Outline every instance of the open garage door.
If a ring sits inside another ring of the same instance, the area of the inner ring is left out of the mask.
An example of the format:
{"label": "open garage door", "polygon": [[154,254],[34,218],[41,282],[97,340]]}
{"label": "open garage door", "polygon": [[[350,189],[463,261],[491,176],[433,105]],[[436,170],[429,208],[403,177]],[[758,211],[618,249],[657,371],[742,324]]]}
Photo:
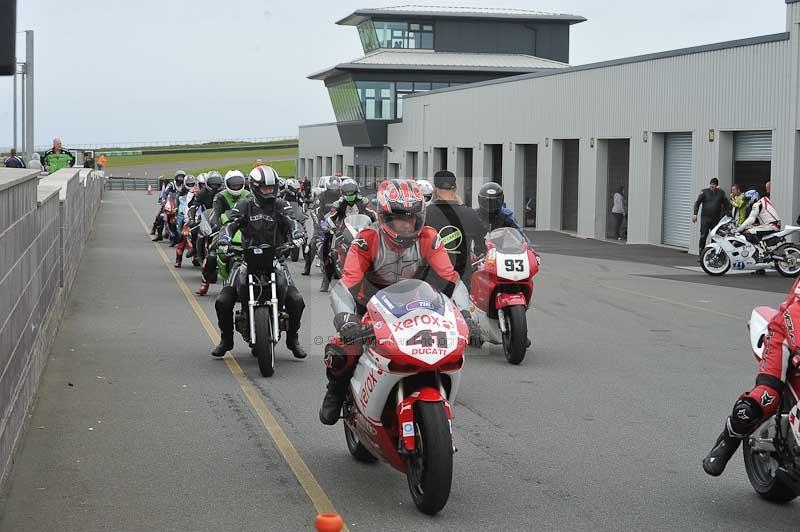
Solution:
{"label": "open garage door", "polygon": [[569,139],[563,141],[562,186],[562,192],[561,229],[565,231],[577,232],[578,212],[579,182],[579,139]]}
{"label": "open garage door", "polygon": [[743,191],[754,189],[761,194],[765,194],[765,183],[770,180],[771,170],[772,142],[772,131],[740,131],[734,133],[734,183],[739,184]]}
{"label": "open garage door", "polygon": [[664,244],[686,248],[689,246],[690,228],[693,201],[692,192],[692,133],[669,133],[665,135],[664,150],[664,175],[662,240]]}

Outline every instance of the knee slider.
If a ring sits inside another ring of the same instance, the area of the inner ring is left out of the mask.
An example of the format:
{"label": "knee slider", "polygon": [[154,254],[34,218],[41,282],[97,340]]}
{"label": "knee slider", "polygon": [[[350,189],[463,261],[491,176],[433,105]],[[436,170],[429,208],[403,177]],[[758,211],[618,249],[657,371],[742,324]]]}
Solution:
{"label": "knee slider", "polygon": [[734,405],[732,413],[729,419],[729,428],[734,434],[732,435],[741,437],[750,433],[756,428],[763,418],[763,409],[759,403],[751,397],[746,395],[739,398]]}

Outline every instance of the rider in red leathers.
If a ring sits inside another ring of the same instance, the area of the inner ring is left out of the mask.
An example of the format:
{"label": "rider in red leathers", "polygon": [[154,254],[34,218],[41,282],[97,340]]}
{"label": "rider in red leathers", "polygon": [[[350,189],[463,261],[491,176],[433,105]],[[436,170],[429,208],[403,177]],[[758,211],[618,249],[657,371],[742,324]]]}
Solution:
{"label": "rider in red leathers", "polygon": [[732,414],[728,417],[724,428],[712,449],[703,461],[703,468],[709,475],[716,476],[721,475],[730,459],[738,448],[743,438],[747,437],[767,419],[775,414],[779,405],[780,394],[783,389],[786,372],[792,354],[800,349],[794,326],[795,321],[800,325],[800,281],[796,281],[789,294],[787,301],[780,306],[779,311],[768,325],[764,343],[763,357],[760,361],[754,387],[750,392],[742,394],[734,404]]}
{"label": "rider in red leathers", "polygon": [[347,340],[359,329],[367,301],[378,291],[402,279],[425,278],[433,284],[440,284],[440,290],[449,298],[460,281],[435,229],[424,225],[425,203],[421,192],[413,180],[393,179],[381,183],[377,192],[377,222],[359,233],[352,243],[345,262],[343,276],[331,293],[331,304],[335,313],[334,324],[338,333],[325,348],[325,361],[327,368],[328,386],[319,415],[322,424],[333,425],[338,421],[348,384],[362,350],[362,343]]}

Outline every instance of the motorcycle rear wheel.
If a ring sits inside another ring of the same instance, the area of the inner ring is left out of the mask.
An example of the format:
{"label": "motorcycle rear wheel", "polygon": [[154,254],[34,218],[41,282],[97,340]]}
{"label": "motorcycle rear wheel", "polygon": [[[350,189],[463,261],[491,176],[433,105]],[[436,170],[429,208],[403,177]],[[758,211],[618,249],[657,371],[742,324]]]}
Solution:
{"label": "motorcycle rear wheel", "polygon": [[272,318],[269,306],[254,307],[254,317],[256,341],[252,348],[254,354],[258,361],[259,369],[263,377],[271,377],[274,373],[274,365],[275,361],[272,325]]}
{"label": "motorcycle rear wheel", "polygon": [[720,276],[725,274],[731,267],[731,261],[727,254],[723,251],[710,247],[706,247],[702,252],[700,261],[703,271],[709,275],[714,276]]}
{"label": "motorcycle rear wheel", "polygon": [[784,256],[785,260],[777,260],[774,262],[775,268],[783,277],[796,277],[800,272],[800,247],[792,243],[787,243],[776,249],[774,253]]}
{"label": "motorcycle rear wheel", "polygon": [[357,435],[348,427],[347,423],[343,423],[346,442],[349,452],[357,461],[365,463],[373,463],[377,460],[361,442]]}
{"label": "motorcycle rear wheel", "polygon": [[453,446],[447,416],[442,402],[418,402],[414,404],[417,453],[407,459],[407,480],[412,498],[417,508],[425,514],[434,515],[444,508],[449,498],[452,482],[453,458]]}
{"label": "motorcycle rear wheel", "polygon": [[745,469],[748,477],[753,488],[759,496],[771,502],[780,503],[786,503],[797,497],[792,488],[785,484],[776,477],[773,469],[777,467],[777,462],[773,456],[762,456],[751,448],[747,439],[743,443],[743,453]]}
{"label": "motorcycle rear wheel", "polygon": [[506,332],[502,335],[504,355],[509,363],[516,365],[520,364],[524,360],[527,349],[527,323],[525,318],[526,308],[522,305],[514,305],[504,308]]}

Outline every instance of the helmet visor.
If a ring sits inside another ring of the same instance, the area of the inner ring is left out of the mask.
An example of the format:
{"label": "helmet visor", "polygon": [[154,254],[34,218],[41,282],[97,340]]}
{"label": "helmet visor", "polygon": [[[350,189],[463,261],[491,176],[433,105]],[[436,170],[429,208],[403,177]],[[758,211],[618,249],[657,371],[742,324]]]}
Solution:
{"label": "helmet visor", "polygon": [[276,186],[267,184],[259,184],[255,186],[255,193],[263,197],[273,196],[275,194]]}
{"label": "helmet visor", "polygon": [[390,230],[401,237],[407,237],[417,235],[422,228],[424,221],[424,213],[388,213],[383,216],[383,220]]}
{"label": "helmet visor", "polygon": [[227,188],[233,191],[240,191],[244,186],[244,178],[239,176],[233,176],[227,179],[226,184]]}

